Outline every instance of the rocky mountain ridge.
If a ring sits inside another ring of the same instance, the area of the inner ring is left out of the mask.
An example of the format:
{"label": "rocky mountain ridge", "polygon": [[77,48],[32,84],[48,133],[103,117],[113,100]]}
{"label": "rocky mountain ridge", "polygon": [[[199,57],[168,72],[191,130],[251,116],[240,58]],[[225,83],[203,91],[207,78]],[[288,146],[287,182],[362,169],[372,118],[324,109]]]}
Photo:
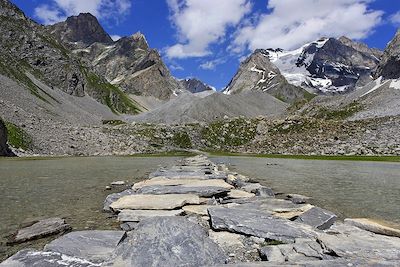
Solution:
{"label": "rocky mountain ridge", "polygon": [[400,28],[394,37],[385,50],[378,68],[375,74],[375,78],[379,78],[381,76],[386,79],[400,79]]}
{"label": "rocky mountain ridge", "polygon": [[200,93],[206,91],[216,91],[215,88],[212,87],[208,85],[196,78],[189,78],[181,80],[180,81],[180,82],[186,90],[192,93]]}

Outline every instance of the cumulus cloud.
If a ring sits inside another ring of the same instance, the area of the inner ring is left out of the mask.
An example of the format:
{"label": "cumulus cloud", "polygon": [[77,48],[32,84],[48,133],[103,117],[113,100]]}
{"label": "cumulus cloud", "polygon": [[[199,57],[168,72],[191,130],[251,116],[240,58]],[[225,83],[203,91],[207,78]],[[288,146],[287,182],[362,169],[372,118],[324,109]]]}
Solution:
{"label": "cumulus cloud", "polygon": [[165,50],[169,58],[177,58],[200,57],[210,54],[209,47],[211,44],[220,42],[225,37],[228,27],[237,26],[246,14],[251,11],[251,5],[249,0],[194,0],[167,0],[171,13],[171,20],[173,25],[177,30],[179,42]]}
{"label": "cumulus cloud", "polygon": [[225,63],[225,60],[221,59],[214,59],[216,60],[207,61],[203,63],[199,66],[200,69],[207,70],[215,70],[218,65]]}
{"label": "cumulus cloud", "polygon": [[400,26],[400,11],[394,14],[390,17],[390,21],[396,26]]}
{"label": "cumulus cloud", "polygon": [[80,13],[90,13],[100,19],[110,19],[118,21],[121,16],[125,16],[129,11],[131,7],[131,0],[51,0],[51,4],[47,4],[41,5],[35,8],[35,16],[39,19],[45,24],[53,24],[65,20],[67,16],[77,15]]}
{"label": "cumulus cloud", "polygon": [[372,0],[269,0],[267,5],[268,13],[261,14],[255,20],[244,25],[238,30],[233,44],[230,49],[236,52],[240,52],[248,49],[253,50],[259,48],[279,48],[290,49],[297,48],[305,43],[312,41],[324,36],[331,37],[336,37],[344,35],[350,38],[357,39],[361,39],[367,37],[382,20],[383,11],[369,10],[368,4]]}

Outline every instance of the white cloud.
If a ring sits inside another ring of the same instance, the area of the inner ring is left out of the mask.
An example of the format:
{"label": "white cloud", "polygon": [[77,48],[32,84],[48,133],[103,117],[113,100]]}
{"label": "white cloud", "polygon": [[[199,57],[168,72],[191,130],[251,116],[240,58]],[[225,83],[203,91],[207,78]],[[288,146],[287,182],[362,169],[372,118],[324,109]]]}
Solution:
{"label": "white cloud", "polygon": [[113,41],[117,41],[122,38],[120,35],[113,35],[109,36],[111,37]]}
{"label": "white cloud", "polygon": [[372,0],[268,0],[268,9],[269,13],[260,15],[254,22],[243,26],[238,31],[231,49],[236,52],[238,52],[248,49],[253,50],[259,48],[280,48],[289,49],[296,48],[306,43],[317,39],[324,36],[331,37],[336,37],[344,35],[350,38],[357,39],[361,39],[367,37],[382,20],[383,11],[368,10],[368,4]]}
{"label": "white cloud", "polygon": [[184,69],[183,67],[177,64],[171,64],[169,65],[170,69],[172,69],[174,71],[183,71]]}
{"label": "white cloud", "polygon": [[100,19],[109,19],[117,21],[122,17],[128,13],[131,7],[131,0],[52,0],[50,5],[43,4],[35,8],[35,16],[39,19],[45,24],[51,24],[65,20],[67,16],[77,15],[80,13],[90,13]]}
{"label": "white cloud", "polygon": [[207,61],[201,64],[199,67],[200,68],[204,70],[215,70],[217,66],[224,63],[226,61],[222,59],[214,59],[216,60]]}
{"label": "white cloud", "polygon": [[390,17],[390,21],[396,26],[400,26],[400,11],[394,14]]}
{"label": "white cloud", "polygon": [[225,36],[228,27],[233,26],[237,26],[245,15],[251,10],[251,5],[249,0],[173,0],[167,0],[171,13],[171,20],[178,33],[179,43],[167,48],[166,53],[169,58],[177,58],[200,57],[210,54],[209,46],[222,40]]}

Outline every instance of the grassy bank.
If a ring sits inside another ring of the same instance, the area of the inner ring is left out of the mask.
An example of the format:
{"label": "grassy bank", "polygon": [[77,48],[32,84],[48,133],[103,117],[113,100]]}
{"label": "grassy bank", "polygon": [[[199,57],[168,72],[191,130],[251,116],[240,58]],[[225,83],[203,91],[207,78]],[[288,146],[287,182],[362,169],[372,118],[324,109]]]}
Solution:
{"label": "grassy bank", "polygon": [[209,156],[231,156],[235,157],[235,156],[263,158],[282,159],[288,159],[311,160],[326,160],[347,161],[364,161],[387,162],[400,162],[400,156],[352,156],[330,155],[285,155],[263,154],[249,154],[237,153],[209,151]]}

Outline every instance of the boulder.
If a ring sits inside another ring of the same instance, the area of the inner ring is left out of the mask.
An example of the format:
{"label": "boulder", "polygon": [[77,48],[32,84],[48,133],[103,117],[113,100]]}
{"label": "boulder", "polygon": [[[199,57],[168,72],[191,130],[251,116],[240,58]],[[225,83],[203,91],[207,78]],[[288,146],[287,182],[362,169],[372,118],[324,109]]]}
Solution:
{"label": "boulder", "polygon": [[160,217],[177,216],[182,215],[184,211],[180,209],[181,210],[122,210],[118,215],[118,221],[123,222],[139,222],[144,219],[155,217]]}
{"label": "boulder", "polygon": [[130,266],[134,267],[151,266],[211,266],[225,263],[226,257],[223,250],[209,238],[206,231],[200,226],[182,217],[157,217],[141,221],[133,232],[128,233],[128,236],[115,251],[114,256],[105,266]]}
{"label": "boulder", "polygon": [[1,267],[63,267],[67,266],[80,267],[98,267],[99,265],[86,260],[65,255],[55,252],[45,252],[26,249],[20,251],[0,264]]}
{"label": "boulder", "polygon": [[182,207],[187,204],[200,204],[200,200],[197,195],[189,194],[168,194],[166,195],[135,195],[125,196],[110,205],[110,208],[114,210],[132,209],[133,210],[171,210]]}
{"label": "boulder", "polygon": [[397,229],[386,226],[372,220],[363,218],[360,218],[356,219],[345,219],[345,223],[348,224],[352,225],[364,230],[378,234],[397,237],[400,237],[400,229]]}
{"label": "boulder", "polygon": [[298,222],[306,224],[314,227],[317,229],[321,230],[325,230],[329,228],[337,219],[337,216],[333,213],[324,209],[317,207],[313,207],[297,217],[296,222]]}
{"label": "boulder", "polygon": [[103,262],[109,259],[113,252],[126,235],[125,231],[102,231],[94,230],[92,231],[82,231],[72,232],[57,239],[45,246],[44,251],[56,252],[73,257],[82,258],[97,263]]}
{"label": "boulder", "polygon": [[174,186],[166,186],[154,185],[152,186],[146,186],[141,188],[136,191],[139,194],[153,194],[157,195],[164,194],[192,194],[197,195],[200,197],[211,197],[221,195],[226,195],[230,190],[223,187],[207,186],[184,186],[180,185]]}
{"label": "boulder", "polygon": [[214,207],[208,209],[211,220],[211,225],[212,229],[219,231],[223,230],[226,231],[263,238],[289,243],[293,243],[296,238],[306,238],[315,236],[315,233],[307,227],[303,227],[302,225],[291,221],[278,218],[266,213],[256,210],[237,208],[232,208]]}
{"label": "boulder", "polygon": [[50,218],[34,222],[29,226],[19,230],[10,239],[8,243],[12,244],[15,243],[22,243],[28,241],[42,238],[51,235],[62,233],[67,231],[71,229],[70,225],[67,224],[64,219],[58,218]]}

